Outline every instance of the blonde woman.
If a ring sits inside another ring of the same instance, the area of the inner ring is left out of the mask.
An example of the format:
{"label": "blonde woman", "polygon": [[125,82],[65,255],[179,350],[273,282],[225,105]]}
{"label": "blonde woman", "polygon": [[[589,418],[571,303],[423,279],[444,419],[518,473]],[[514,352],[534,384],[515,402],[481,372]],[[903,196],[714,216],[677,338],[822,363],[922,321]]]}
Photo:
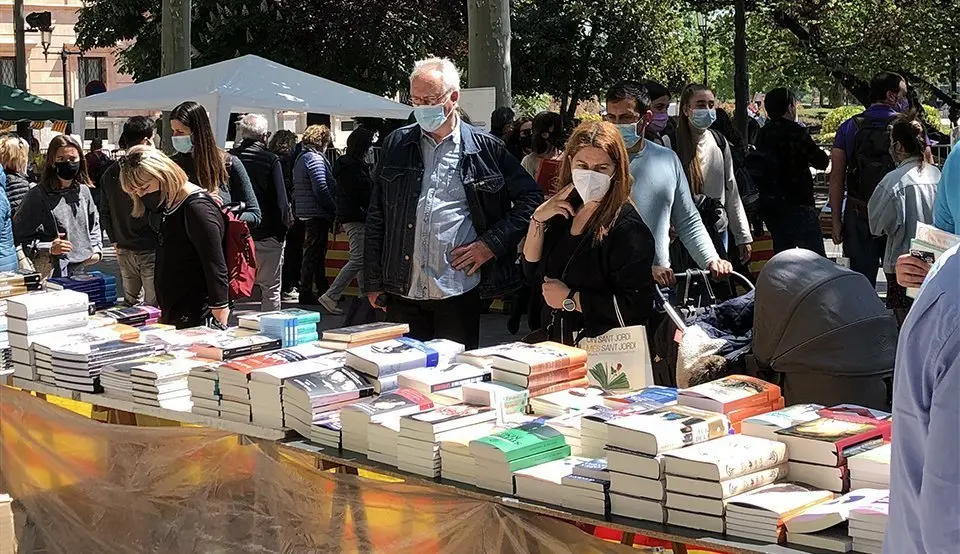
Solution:
{"label": "blonde woman", "polygon": [[23,139],[15,135],[8,135],[0,138],[0,166],[6,174],[6,193],[13,216],[14,215],[28,192],[36,183],[29,180],[27,172],[30,155],[28,143]]}
{"label": "blonde woman", "polygon": [[225,329],[229,316],[228,280],[226,263],[223,251],[224,221],[216,200],[202,188],[190,182],[182,169],[163,153],[150,146],[135,146],[121,159],[120,174],[122,188],[132,199],[134,217],[141,217],[147,210],[164,216],[160,231],[161,239],[156,258],[155,284],[158,307],[162,310],[162,322],[184,328],[202,325]]}
{"label": "blonde woman", "polygon": [[[294,164],[293,179],[295,214],[297,218],[305,223],[305,234],[299,303],[303,305],[319,305],[320,296],[327,292],[329,285],[325,273],[325,262],[328,235],[336,215],[336,205],[334,194],[336,187],[331,165],[324,153],[330,142],[330,130],[324,125],[311,125],[305,130],[302,140],[302,152]],[[329,302],[323,307],[332,314],[342,313],[335,303]]]}

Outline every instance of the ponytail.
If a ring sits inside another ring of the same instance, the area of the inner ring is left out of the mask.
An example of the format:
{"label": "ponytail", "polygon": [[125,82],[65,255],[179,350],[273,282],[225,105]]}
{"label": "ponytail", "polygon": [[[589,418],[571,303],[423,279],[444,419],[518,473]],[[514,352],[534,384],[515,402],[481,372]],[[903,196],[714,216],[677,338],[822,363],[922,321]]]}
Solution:
{"label": "ponytail", "polygon": [[894,143],[898,143],[901,147],[909,156],[920,156],[919,168],[922,170],[924,165],[924,152],[927,146],[927,134],[921,122],[917,119],[915,111],[911,111],[897,117],[893,122],[891,128],[891,139]]}

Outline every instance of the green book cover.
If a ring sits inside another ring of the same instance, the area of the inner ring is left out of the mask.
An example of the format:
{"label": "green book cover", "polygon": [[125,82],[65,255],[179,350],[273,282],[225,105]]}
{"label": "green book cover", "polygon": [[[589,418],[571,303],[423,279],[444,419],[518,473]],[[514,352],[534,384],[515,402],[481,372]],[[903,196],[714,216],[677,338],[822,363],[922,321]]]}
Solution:
{"label": "green book cover", "polygon": [[517,471],[561,459],[571,455],[571,448],[565,445],[559,448],[556,448],[514,460],[509,463],[511,473]]}
{"label": "green book cover", "polygon": [[505,461],[512,461],[566,445],[565,438],[559,431],[541,423],[533,422],[515,428],[506,430],[477,440],[476,442],[501,452]]}

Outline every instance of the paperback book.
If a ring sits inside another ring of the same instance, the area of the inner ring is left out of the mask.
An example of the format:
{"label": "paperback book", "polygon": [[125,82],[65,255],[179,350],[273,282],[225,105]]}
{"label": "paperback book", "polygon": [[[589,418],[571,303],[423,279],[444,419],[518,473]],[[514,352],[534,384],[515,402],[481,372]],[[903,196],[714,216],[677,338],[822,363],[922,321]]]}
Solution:
{"label": "paperback book", "polygon": [[678,405],[656,409],[646,413],[630,415],[608,421],[608,445],[618,447],[652,456],[667,451],[719,438],[728,434],[731,429],[729,421],[723,414]]}

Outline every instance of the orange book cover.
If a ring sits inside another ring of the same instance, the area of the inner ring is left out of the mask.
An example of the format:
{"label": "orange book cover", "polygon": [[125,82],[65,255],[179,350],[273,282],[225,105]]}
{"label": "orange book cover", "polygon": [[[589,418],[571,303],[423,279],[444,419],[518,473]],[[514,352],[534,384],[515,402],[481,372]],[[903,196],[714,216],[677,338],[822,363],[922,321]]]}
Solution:
{"label": "orange book cover", "polygon": [[528,388],[530,398],[536,397],[574,388],[585,388],[589,386],[589,382],[587,378],[576,379],[536,388]]}
{"label": "orange book cover", "polygon": [[758,407],[769,406],[781,398],[781,389],[776,385],[756,378],[743,375],[731,375],[720,379],[682,390],[678,394],[678,404],[729,414],[735,411]]}
{"label": "orange book cover", "polygon": [[585,350],[555,342],[549,341],[538,343],[534,346],[542,347],[561,352],[563,355],[552,359],[533,363],[530,364],[530,375],[549,373],[550,372],[572,367],[585,366],[587,361],[588,354]]}

